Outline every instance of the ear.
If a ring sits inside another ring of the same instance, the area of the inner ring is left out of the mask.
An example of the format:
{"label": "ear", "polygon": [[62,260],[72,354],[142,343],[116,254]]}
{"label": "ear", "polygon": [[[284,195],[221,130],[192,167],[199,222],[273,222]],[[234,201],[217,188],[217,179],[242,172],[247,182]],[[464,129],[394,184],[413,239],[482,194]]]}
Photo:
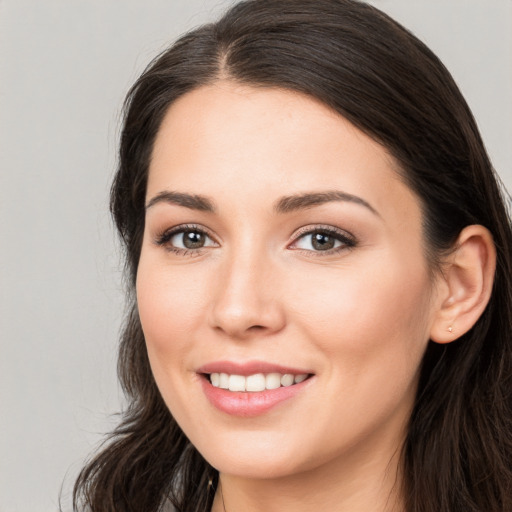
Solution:
{"label": "ear", "polygon": [[438,304],[431,327],[430,337],[432,341],[439,343],[448,343],[454,341],[472,328],[479,318],[488,304],[492,291],[496,262],[496,251],[492,236],[486,228],[480,225],[471,225],[462,230],[456,242],[454,250],[444,265],[440,276],[441,284],[437,298]]}

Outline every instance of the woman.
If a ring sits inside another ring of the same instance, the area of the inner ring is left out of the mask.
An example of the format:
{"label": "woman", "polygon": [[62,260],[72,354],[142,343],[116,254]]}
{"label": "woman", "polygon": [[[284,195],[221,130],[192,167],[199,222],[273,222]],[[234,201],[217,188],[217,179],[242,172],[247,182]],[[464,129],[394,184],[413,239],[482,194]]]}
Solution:
{"label": "woman", "polygon": [[495,176],[470,111],[445,67],[421,42],[376,8],[351,0],[258,0],[239,3],[217,22],[188,33],[150,65],[129,93],[121,142],[119,167],[112,190],[112,212],[126,248],[132,305],[122,338],[119,363],[121,381],[131,402],[109,445],[82,471],[75,488],[75,508],[95,511],[152,510],[206,511],[295,510],[445,512],[504,512],[512,509],[511,424],[511,227]]}

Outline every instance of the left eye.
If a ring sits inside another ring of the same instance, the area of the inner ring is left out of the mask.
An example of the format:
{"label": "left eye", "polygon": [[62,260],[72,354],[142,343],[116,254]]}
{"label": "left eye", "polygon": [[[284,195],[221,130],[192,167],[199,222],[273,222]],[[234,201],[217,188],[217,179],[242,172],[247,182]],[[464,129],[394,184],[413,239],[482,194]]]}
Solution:
{"label": "left eye", "polygon": [[354,246],[354,242],[347,237],[337,233],[323,230],[316,230],[305,234],[299,237],[293,245],[294,248],[311,251],[324,252],[343,247],[350,247]]}

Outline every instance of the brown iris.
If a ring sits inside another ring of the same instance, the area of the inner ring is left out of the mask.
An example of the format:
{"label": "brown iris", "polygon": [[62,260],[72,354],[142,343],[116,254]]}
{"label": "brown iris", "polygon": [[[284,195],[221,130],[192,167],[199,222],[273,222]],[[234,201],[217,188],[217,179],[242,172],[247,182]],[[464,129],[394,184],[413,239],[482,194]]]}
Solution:
{"label": "brown iris", "polygon": [[335,242],[335,238],[325,233],[319,232],[312,234],[312,246],[317,250],[321,251],[325,251],[334,248]]}
{"label": "brown iris", "polygon": [[203,247],[205,244],[206,238],[206,234],[196,231],[184,231],[182,237],[183,235],[183,244],[185,248],[190,249],[195,249]]}

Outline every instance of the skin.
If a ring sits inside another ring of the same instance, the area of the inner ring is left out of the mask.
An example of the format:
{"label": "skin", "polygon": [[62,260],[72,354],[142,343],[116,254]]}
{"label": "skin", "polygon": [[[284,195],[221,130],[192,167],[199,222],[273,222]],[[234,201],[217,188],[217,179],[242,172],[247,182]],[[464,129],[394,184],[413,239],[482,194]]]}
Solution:
{"label": "skin", "polygon": [[[417,386],[419,365],[448,288],[438,273],[432,278],[425,255],[420,204],[414,193],[400,180],[396,164],[385,149],[321,103],[294,92],[269,88],[254,88],[223,81],[184,94],[168,110],[155,142],[149,173],[145,231],[137,279],[138,305],[152,370],[164,400],[183,430],[207,461],[220,471],[223,499],[218,491],[212,510],[243,511],[401,511],[399,457]],[[197,368],[219,359],[241,362],[259,360],[299,368],[314,374],[300,393],[264,414],[250,418],[231,416],[213,407],[203,393]],[[338,200],[282,213],[275,212],[275,205],[283,196],[335,190],[354,196],[365,202]],[[178,234],[162,245],[157,242],[163,233],[179,225],[195,225],[208,233],[205,247],[176,253],[183,238]],[[356,242],[326,251],[316,250],[302,228],[332,227]],[[154,199],[168,191],[206,196],[216,206],[214,213]]]}

